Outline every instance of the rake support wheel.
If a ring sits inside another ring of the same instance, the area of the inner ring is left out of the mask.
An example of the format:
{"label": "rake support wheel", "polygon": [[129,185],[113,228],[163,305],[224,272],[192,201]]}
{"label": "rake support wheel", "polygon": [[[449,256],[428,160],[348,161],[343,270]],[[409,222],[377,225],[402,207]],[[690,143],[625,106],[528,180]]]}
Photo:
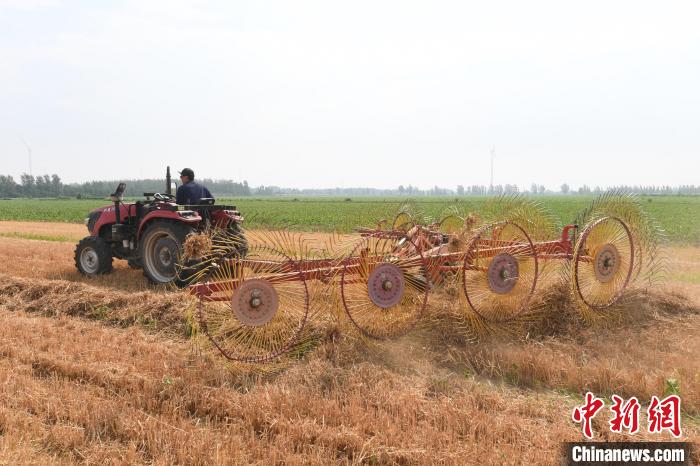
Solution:
{"label": "rake support wheel", "polygon": [[427,276],[428,265],[422,253],[413,246],[410,253],[396,247],[398,240],[411,243],[408,237],[398,238],[394,235],[377,234],[361,239],[343,262],[340,273],[341,301],[347,316],[363,335],[371,338],[382,339],[400,336],[411,330],[421,318],[426,308],[430,286]]}
{"label": "rake support wheel", "polygon": [[635,241],[628,225],[618,217],[606,216],[593,221],[586,226],[579,239],[574,254],[573,285],[578,297],[585,305],[594,310],[601,311],[615,304],[620,298],[630,282],[634,268],[635,256]]}
{"label": "rake support wheel", "polygon": [[462,268],[462,284],[464,295],[469,306],[476,314],[485,320],[493,322],[505,322],[513,319],[525,311],[535,290],[538,277],[538,260],[536,248],[527,232],[517,224],[511,221],[504,221],[484,226],[477,231],[468,244]]}
{"label": "rake support wheel", "polygon": [[251,246],[245,259],[226,260],[213,267],[205,281],[213,292],[200,298],[197,311],[200,327],[215,347],[229,360],[247,363],[263,363],[278,358],[293,348],[299,341],[308,318],[309,308],[309,294],[306,282],[298,261],[293,260],[285,254],[273,248],[265,246]]}

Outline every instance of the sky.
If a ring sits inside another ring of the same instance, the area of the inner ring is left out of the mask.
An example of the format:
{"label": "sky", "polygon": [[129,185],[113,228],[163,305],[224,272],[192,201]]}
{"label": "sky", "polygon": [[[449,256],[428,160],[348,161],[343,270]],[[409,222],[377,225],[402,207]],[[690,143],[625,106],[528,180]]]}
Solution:
{"label": "sky", "polygon": [[165,166],[194,168],[197,178],[247,180],[252,186],[396,188],[400,184],[422,187],[490,184],[490,152],[494,149],[494,183],[527,187],[536,182],[556,191],[562,183],[605,187],[624,184],[700,185],[700,7],[699,1],[601,1],[575,2],[471,1],[223,1],[219,2],[0,0],[0,174],[19,175],[30,170],[26,144],[30,147],[33,175],[58,173],[65,182],[110,179],[154,178],[164,176]]}

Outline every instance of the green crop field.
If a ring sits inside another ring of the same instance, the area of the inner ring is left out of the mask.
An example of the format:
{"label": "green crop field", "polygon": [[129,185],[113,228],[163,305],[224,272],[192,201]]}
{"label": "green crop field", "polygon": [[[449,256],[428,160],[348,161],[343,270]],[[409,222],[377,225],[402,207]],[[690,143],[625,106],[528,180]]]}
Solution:
{"label": "green crop field", "polygon": [[[272,197],[268,198],[250,198],[222,199],[217,202],[235,204],[244,215],[249,227],[286,228],[301,230],[349,232],[358,226],[371,226],[381,219],[391,219],[399,207],[407,199],[395,197],[355,197],[350,200],[336,197]],[[667,233],[670,240],[677,243],[700,244],[700,196],[645,196],[640,198],[645,209],[658,220]],[[38,199],[0,200],[0,220],[82,222],[91,209],[109,204],[104,200]],[[411,199],[428,217],[437,218],[451,206],[458,205],[461,212],[477,211],[490,197],[462,197],[455,202],[454,198],[429,197]],[[552,211],[562,223],[570,222],[593,200],[594,196],[571,195],[567,196],[534,196],[536,200]]]}

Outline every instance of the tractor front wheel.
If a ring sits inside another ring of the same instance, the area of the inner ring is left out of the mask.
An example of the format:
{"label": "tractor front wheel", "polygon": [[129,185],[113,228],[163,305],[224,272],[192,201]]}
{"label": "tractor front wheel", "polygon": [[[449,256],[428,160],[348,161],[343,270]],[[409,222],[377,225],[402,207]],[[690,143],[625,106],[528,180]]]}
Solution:
{"label": "tractor front wheel", "polygon": [[187,236],[195,231],[191,226],[185,224],[172,222],[154,221],[147,229],[142,238],[141,245],[141,258],[144,274],[153,284],[177,283],[180,257],[182,252],[183,245]]}
{"label": "tractor front wheel", "polygon": [[89,276],[93,276],[110,273],[112,270],[112,252],[109,244],[100,237],[89,236],[82,239],[77,245],[75,249],[75,264],[80,273]]}

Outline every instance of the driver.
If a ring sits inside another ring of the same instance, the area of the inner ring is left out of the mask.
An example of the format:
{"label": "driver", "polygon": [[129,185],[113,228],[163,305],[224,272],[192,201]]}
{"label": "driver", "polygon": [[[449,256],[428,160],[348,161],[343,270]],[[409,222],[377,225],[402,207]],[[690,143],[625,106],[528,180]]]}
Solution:
{"label": "driver", "polygon": [[182,185],[178,187],[176,195],[176,203],[180,205],[199,205],[202,198],[213,198],[213,196],[205,186],[201,185],[194,181],[194,171],[189,168],[185,168],[179,172]]}

